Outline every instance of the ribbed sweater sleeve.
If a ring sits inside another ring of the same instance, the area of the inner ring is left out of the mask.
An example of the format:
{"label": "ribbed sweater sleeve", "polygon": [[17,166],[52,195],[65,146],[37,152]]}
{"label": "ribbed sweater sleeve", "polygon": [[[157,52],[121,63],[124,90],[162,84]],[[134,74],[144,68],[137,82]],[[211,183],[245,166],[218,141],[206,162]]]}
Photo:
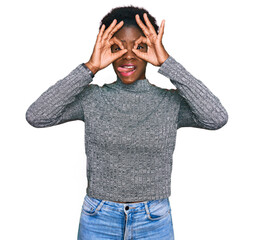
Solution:
{"label": "ribbed sweater sleeve", "polygon": [[222,105],[220,101],[201,81],[197,79],[192,75],[178,62],[171,56],[160,66],[158,72],[169,78],[172,83],[176,86],[177,90],[176,92],[180,95],[181,99],[180,108],[178,116],[178,128],[183,127],[195,127],[207,129],[214,130],[218,129],[222,127],[227,123],[228,119],[228,113]]}
{"label": "ribbed sweater sleeve", "polygon": [[33,103],[31,105],[26,112],[26,119],[30,125],[38,128],[47,127],[63,123],[68,121],[79,120],[84,120],[84,115],[82,107],[80,103],[79,95],[84,89],[93,79],[86,68],[83,63],[82,63],[73,70],[64,78],[58,81],[50,87]]}

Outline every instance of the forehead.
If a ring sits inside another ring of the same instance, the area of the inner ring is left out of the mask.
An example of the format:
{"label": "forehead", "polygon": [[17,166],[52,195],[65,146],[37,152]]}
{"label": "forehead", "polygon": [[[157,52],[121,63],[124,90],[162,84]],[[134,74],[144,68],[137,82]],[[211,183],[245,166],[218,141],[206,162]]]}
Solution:
{"label": "forehead", "polygon": [[141,29],[138,28],[133,26],[125,26],[127,27],[123,27],[117,31],[114,35],[115,36],[124,42],[129,41],[134,41],[140,37],[140,36],[144,36],[144,35]]}

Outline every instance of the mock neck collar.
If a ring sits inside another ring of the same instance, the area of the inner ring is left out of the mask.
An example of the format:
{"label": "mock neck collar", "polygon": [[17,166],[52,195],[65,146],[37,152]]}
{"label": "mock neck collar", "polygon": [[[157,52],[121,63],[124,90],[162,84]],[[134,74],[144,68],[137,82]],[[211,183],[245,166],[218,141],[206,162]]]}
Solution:
{"label": "mock neck collar", "polygon": [[122,90],[134,92],[143,92],[150,91],[153,87],[154,85],[149,82],[148,79],[137,80],[134,82],[130,84],[127,84],[123,83],[121,79],[117,76],[117,80],[114,82],[108,85],[109,86],[113,88],[116,88]]}

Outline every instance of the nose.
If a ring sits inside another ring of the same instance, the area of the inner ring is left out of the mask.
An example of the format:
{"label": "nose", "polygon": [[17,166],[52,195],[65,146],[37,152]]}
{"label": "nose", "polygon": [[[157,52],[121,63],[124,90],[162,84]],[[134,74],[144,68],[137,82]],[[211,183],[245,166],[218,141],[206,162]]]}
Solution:
{"label": "nose", "polygon": [[131,59],[136,57],[135,53],[132,51],[132,47],[134,46],[131,46],[127,47],[127,49],[128,50],[122,57],[125,59]]}

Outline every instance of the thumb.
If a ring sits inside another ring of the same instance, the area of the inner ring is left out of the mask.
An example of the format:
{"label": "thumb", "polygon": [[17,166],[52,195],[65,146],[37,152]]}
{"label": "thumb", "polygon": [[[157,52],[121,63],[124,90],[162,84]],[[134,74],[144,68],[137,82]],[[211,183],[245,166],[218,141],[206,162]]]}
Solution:
{"label": "thumb", "polygon": [[112,54],[113,58],[113,62],[114,61],[119,58],[128,51],[127,49],[123,49],[117,52]]}

